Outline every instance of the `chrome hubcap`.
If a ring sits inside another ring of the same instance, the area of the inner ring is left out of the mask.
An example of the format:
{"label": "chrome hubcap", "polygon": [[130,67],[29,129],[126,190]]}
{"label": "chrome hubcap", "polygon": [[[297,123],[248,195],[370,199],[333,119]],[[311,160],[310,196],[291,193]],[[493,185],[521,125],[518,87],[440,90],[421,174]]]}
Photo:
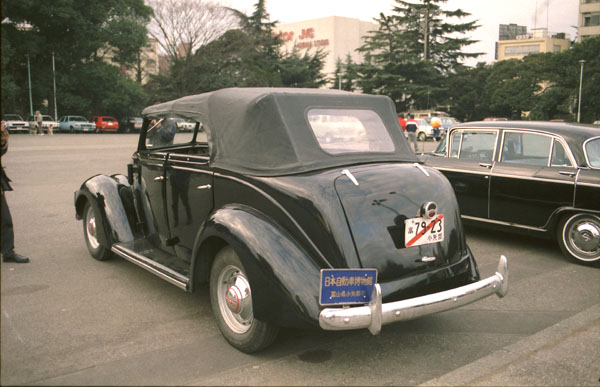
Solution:
{"label": "chrome hubcap", "polygon": [[92,207],[88,207],[86,215],[86,233],[87,239],[91,247],[95,249],[99,247],[99,243],[96,234],[96,225],[94,213]]}
{"label": "chrome hubcap", "polygon": [[221,272],[218,279],[218,286],[217,293],[219,308],[225,322],[232,331],[239,334],[245,333],[250,329],[253,318],[251,292],[249,283],[243,272],[238,268],[232,265],[227,265]]}
{"label": "chrome hubcap", "polygon": [[588,220],[575,223],[569,228],[568,233],[571,244],[580,254],[587,256],[593,257],[600,253],[600,225]]}

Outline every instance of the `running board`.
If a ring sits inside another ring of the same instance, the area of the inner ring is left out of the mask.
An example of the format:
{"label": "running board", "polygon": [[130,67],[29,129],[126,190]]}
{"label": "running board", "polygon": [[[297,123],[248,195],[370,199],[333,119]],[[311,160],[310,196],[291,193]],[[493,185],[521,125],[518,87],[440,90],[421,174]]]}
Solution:
{"label": "running board", "polygon": [[190,278],[174,270],[127,247],[122,244],[114,244],[111,249],[111,251],[123,258],[133,263],[174,285],[185,291],[189,291]]}

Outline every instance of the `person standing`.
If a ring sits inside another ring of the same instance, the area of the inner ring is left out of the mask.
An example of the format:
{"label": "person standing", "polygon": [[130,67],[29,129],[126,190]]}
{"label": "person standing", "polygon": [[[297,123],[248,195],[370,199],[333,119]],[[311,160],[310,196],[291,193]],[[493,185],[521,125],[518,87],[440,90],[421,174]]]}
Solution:
{"label": "person standing", "polygon": [[37,127],[37,131],[38,131],[40,135],[44,135],[42,126],[43,122],[43,118],[39,110],[36,110],[35,115],[36,122]]}
{"label": "person standing", "polygon": [[400,124],[402,128],[402,131],[405,132],[406,130],[406,121],[403,114],[399,114],[398,119]]}
{"label": "person standing", "polygon": [[409,115],[408,118],[409,118],[406,123],[406,131],[408,136],[409,144],[413,144],[413,147],[416,154],[418,151],[417,139],[416,134],[418,128],[418,124],[413,115]]}
{"label": "person standing", "polygon": [[[4,170],[4,166],[2,166],[1,173],[1,185],[0,189],[1,203],[1,248],[2,260],[5,262],[28,263],[30,259],[19,254],[14,251],[14,233],[12,219],[8,205],[5,196],[5,191],[12,191],[13,189],[10,185],[10,181]],[[2,156],[8,151],[8,139],[9,135],[3,120],[1,123],[1,154]]]}

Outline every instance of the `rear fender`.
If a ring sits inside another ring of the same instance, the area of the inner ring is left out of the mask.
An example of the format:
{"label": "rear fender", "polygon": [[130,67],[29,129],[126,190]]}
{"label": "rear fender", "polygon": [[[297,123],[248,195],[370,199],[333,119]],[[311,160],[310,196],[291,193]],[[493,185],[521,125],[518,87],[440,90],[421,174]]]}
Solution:
{"label": "rear fender", "polygon": [[320,267],[289,233],[264,214],[244,205],[233,205],[216,210],[205,223],[196,240],[193,265],[192,269],[197,278],[207,278],[216,250],[226,244],[232,246],[240,258],[252,287],[254,315],[260,320],[272,322],[278,325],[295,327],[318,326],[318,317],[320,310],[318,300],[320,281]]}
{"label": "rear fender", "polygon": [[126,176],[122,175],[114,175],[110,176],[102,175],[97,175],[90,178],[84,182],[79,190],[75,192],[75,199],[76,219],[83,219],[83,212],[86,202],[90,203],[99,215],[99,219],[97,219],[98,227],[104,232],[98,233],[98,239],[102,246],[110,248],[112,244],[119,242],[126,242],[134,239],[131,224],[135,224],[134,220],[128,218],[126,207],[119,192],[120,188],[126,190],[131,189]]}

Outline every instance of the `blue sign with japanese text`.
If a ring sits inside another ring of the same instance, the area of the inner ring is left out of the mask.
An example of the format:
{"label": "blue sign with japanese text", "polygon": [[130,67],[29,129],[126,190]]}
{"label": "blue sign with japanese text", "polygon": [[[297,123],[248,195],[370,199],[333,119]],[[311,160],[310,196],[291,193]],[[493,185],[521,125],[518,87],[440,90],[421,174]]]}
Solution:
{"label": "blue sign with japanese text", "polygon": [[377,269],[321,269],[320,305],[366,303],[370,302],[373,288],[377,281]]}

